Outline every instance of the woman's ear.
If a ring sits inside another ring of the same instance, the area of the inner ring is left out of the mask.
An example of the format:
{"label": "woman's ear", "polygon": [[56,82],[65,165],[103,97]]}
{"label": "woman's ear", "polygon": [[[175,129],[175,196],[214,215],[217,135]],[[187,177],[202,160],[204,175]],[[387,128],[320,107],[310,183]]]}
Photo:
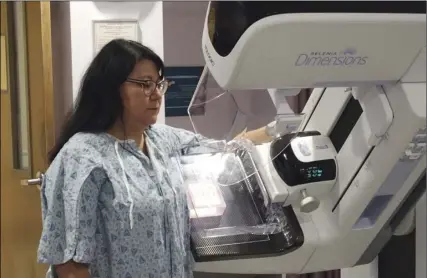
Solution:
{"label": "woman's ear", "polygon": [[120,85],[119,89],[119,93],[120,99],[122,102],[122,103],[125,101],[122,101],[126,98],[125,94],[126,92],[125,87],[125,83],[124,83]]}

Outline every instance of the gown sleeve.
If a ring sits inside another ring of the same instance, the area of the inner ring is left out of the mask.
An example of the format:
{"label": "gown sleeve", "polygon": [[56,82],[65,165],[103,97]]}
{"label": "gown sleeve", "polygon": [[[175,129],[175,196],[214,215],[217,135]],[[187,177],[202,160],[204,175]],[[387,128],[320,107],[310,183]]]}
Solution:
{"label": "gown sleeve", "polygon": [[168,127],[169,131],[170,132],[172,136],[171,137],[176,148],[181,150],[190,147],[195,147],[199,146],[201,141],[203,140],[207,140],[206,138],[199,134],[184,129],[172,127]]}
{"label": "gown sleeve", "polygon": [[177,150],[181,155],[200,153],[220,151],[224,149],[223,142],[219,140],[211,139],[197,133],[183,129],[160,124],[156,126],[160,136],[164,139],[169,148],[167,151],[171,154],[175,154]]}
{"label": "gown sleeve", "polygon": [[185,228],[185,251],[186,256],[185,263],[185,269],[187,277],[192,277],[193,269],[194,271],[195,261],[192,253],[191,238],[191,226],[189,214],[189,209],[185,210],[185,216],[187,220],[188,218],[187,224]]}
{"label": "gown sleeve", "polygon": [[43,227],[38,250],[38,262],[53,265],[61,264],[72,260],[78,263],[90,264],[94,257],[96,246],[97,209],[99,192],[102,185],[108,178],[101,166],[92,161],[87,151],[71,150],[65,150],[58,154],[46,173],[41,190]]}

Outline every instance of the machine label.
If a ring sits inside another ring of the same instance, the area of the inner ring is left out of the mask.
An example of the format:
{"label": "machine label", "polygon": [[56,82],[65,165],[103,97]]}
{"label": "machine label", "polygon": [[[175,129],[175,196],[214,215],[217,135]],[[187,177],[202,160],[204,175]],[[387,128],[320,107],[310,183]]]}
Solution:
{"label": "machine label", "polygon": [[427,149],[427,133],[426,135],[427,128],[423,127],[425,128],[420,129],[408,145],[401,157],[400,160],[403,161],[417,160],[425,154]]}
{"label": "machine label", "polygon": [[316,144],[315,149],[320,150],[328,149],[329,147],[329,146],[325,144],[326,145],[317,145]]}
{"label": "machine label", "polygon": [[368,56],[359,55],[356,49],[352,48],[349,48],[342,51],[320,51],[316,52],[304,53],[299,54],[295,62],[295,66],[299,67],[304,66],[308,67],[312,67],[339,66],[361,66],[366,64],[368,60]]}
{"label": "machine label", "polygon": [[212,66],[216,65],[215,64],[215,62],[213,60],[212,56],[210,54],[206,45],[204,45],[204,50],[207,57]]}

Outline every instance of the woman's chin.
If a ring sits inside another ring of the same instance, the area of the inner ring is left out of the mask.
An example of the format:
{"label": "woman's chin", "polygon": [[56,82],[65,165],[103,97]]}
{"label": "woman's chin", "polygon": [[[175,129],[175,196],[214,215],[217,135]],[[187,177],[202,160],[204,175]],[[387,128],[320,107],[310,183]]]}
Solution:
{"label": "woman's chin", "polygon": [[158,111],[156,111],[157,113],[154,113],[154,110],[153,113],[143,113],[145,114],[140,116],[143,116],[139,118],[138,121],[142,124],[146,126],[152,125],[156,123],[157,121],[158,116]]}
{"label": "woman's chin", "polygon": [[157,121],[157,115],[153,115],[149,117],[146,121],[148,125],[152,125],[156,123]]}

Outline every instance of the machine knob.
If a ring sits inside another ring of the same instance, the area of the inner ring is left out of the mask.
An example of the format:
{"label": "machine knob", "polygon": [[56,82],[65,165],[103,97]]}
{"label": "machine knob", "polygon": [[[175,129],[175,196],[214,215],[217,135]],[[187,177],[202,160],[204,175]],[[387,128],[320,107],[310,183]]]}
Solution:
{"label": "machine knob", "polygon": [[304,213],[308,213],[312,212],[318,208],[320,204],[320,202],[317,198],[308,195],[306,189],[304,189],[301,191],[302,197],[300,204],[300,211]]}
{"label": "machine knob", "polygon": [[40,172],[39,171],[36,175],[36,178],[25,180],[21,180],[21,185],[26,186],[37,186],[39,189],[41,185],[42,185],[44,177],[44,174]]}

